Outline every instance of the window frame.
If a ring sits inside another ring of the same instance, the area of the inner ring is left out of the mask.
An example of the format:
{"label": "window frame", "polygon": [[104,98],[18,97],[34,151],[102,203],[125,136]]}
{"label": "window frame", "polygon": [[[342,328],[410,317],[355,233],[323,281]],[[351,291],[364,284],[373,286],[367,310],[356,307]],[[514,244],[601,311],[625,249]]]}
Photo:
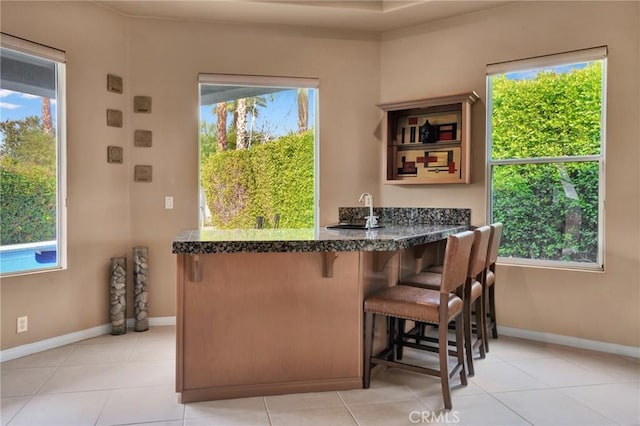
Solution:
{"label": "window frame", "polygon": [[55,266],[45,266],[40,268],[26,269],[10,272],[0,273],[3,278],[14,276],[35,274],[58,271],[67,269],[67,133],[66,124],[67,120],[66,103],[66,52],[55,48],[4,33],[0,33],[0,45],[3,49],[7,49],[22,54],[50,61],[55,63],[56,121],[56,259]]}
{"label": "window frame", "polygon": [[[320,181],[319,122],[319,94],[320,82],[318,78],[302,77],[236,74],[198,73],[198,110],[201,104],[201,85],[218,85],[260,87],[273,87],[290,89],[299,88],[305,88],[317,90],[314,99],[314,191],[313,214],[314,230],[318,227],[320,215],[319,211]],[[203,210],[201,204],[202,183],[201,168],[202,163],[200,141],[200,115],[198,114],[198,206],[198,229],[202,229],[205,221]]]}
{"label": "window frame", "polygon": [[[486,122],[485,183],[486,215],[488,222],[493,222],[493,174],[494,166],[507,165],[542,164],[586,162],[597,162],[599,167],[598,178],[598,245],[596,262],[582,262],[503,257],[499,257],[499,263],[508,265],[591,271],[604,271],[604,259],[605,247],[604,232],[605,210],[605,174],[606,142],[607,46],[598,47],[491,64],[487,65],[486,74]],[[492,120],[493,105],[492,92],[492,76],[547,67],[568,65],[592,61],[601,61],[602,67],[600,153],[595,155],[498,159],[492,159],[492,135],[493,131]]]}

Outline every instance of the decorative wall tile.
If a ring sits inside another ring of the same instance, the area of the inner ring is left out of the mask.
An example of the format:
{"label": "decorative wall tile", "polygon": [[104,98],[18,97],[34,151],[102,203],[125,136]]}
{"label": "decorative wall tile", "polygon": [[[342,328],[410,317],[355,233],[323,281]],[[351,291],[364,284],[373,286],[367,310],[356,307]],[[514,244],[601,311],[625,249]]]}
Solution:
{"label": "decorative wall tile", "polygon": [[152,182],[152,165],[135,165],[134,170],[134,181],[139,182]]}
{"label": "decorative wall tile", "polygon": [[134,98],[133,109],[134,113],[151,113],[152,109],[152,98],[149,96],[135,96]]}
{"label": "decorative wall tile", "polygon": [[119,127],[119,128],[123,127],[123,118],[122,111],[119,110],[107,109],[107,126],[114,127]]}
{"label": "decorative wall tile", "polygon": [[107,155],[107,159],[108,163],[123,163],[123,148],[118,146],[108,146]]}
{"label": "decorative wall tile", "polygon": [[114,93],[122,94],[123,92],[123,78],[112,74],[108,74],[107,77],[107,90]]}
{"label": "decorative wall tile", "polygon": [[152,147],[152,131],[146,130],[135,130],[134,135],[134,147]]}

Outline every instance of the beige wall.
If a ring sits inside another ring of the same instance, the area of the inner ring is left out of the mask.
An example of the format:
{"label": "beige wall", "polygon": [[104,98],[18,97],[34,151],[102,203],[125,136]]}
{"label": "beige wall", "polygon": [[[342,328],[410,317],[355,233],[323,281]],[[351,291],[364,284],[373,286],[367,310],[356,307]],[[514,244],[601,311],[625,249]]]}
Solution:
{"label": "beige wall", "polygon": [[[126,22],[89,3],[57,4],[53,3],[41,4],[30,2],[2,2],[1,28],[4,32],[64,50],[67,54],[68,190],[68,270],[1,279],[1,345],[3,349],[81,330],[106,323],[108,319],[108,269],[110,257],[129,254],[130,238],[129,170],[130,166],[130,148],[125,151],[125,165],[108,165],[106,161],[107,145],[123,145],[128,126],[122,129],[106,127],[106,108],[128,109],[131,87],[125,77],[125,95],[116,95],[106,91],[106,73],[126,75]],[[27,314],[29,321],[29,332],[16,335],[16,317]]]}
{"label": "beige wall", "polygon": [[381,200],[386,205],[471,206],[473,224],[483,224],[486,216],[484,155],[485,147],[485,103],[486,99],[485,68],[486,64],[603,45],[608,45],[607,144],[605,245],[605,273],[596,273],[500,266],[498,270],[499,285],[497,295],[499,323],[505,326],[634,346],[640,346],[640,270],[639,207],[640,193],[638,168],[639,154],[639,32],[640,22],[638,2],[530,2],[509,5],[400,32],[386,34],[382,43],[381,94],[383,102],[465,92],[474,90],[482,97],[472,108],[472,184],[465,186],[404,187],[381,184]]}
{"label": "beige wall", "polygon": [[[386,34],[382,42],[345,34],[276,29],[125,18],[88,2],[2,2],[1,31],[68,51],[69,267],[66,271],[3,279],[1,285],[1,350],[107,323],[109,257],[129,254],[134,245],[148,245],[150,252],[150,316],[157,317],[175,315],[175,260],[169,249],[177,231],[197,226],[197,73],[236,73],[316,77],[320,79],[320,222],[336,221],[338,205],[355,205],[360,192],[371,191],[381,205],[471,207],[473,224],[485,222],[484,157],[484,67],[488,63],[605,44],[609,45],[608,153],[607,188],[606,273],[588,273],[500,266],[499,316],[502,325],[630,345],[639,346],[639,251],[638,100],[640,40],[638,3],[538,3],[510,5],[405,31]],[[475,89],[483,98],[473,107],[472,184],[461,186],[398,187],[381,184],[380,115],[376,103],[463,92]],[[131,106],[134,95],[153,96],[153,111],[151,115],[132,114]],[[116,96],[104,90],[107,72],[124,76],[125,94]],[[105,108],[120,108],[126,115],[123,129],[106,128]],[[132,136],[135,129],[153,130],[153,148],[133,148]],[[133,183],[133,165],[153,165],[153,183]],[[125,148],[125,165],[113,165],[106,163],[106,146],[119,145]],[[29,315],[29,333],[15,334],[16,316]],[[174,196],[175,209],[164,210],[164,196]]]}
{"label": "beige wall", "polygon": [[[379,140],[373,135],[379,119],[379,42],[350,34],[179,22],[125,18],[89,2],[2,2],[2,31],[68,51],[69,243],[69,267],[67,271],[1,279],[2,350],[8,348],[108,323],[108,266],[110,257],[128,255],[136,244],[150,247],[150,317],[175,316],[175,257],[171,252],[171,240],[180,230],[197,228],[197,175],[198,72],[316,77],[320,79],[320,208],[322,223],[337,220],[337,206],[355,204],[361,191],[374,191],[379,167]],[[134,95],[147,95],[153,98],[152,114],[132,114],[132,100]],[[107,107],[124,110],[125,124],[122,129],[106,128],[105,111]],[[124,76],[125,93],[119,96],[105,91],[107,72]],[[153,165],[153,183],[134,183],[132,177],[134,164]],[[124,146],[125,165],[111,165],[106,163],[106,148],[111,144]],[[133,148],[134,129],[153,130],[152,148]],[[15,331],[16,316],[29,315],[29,332],[20,334]],[[174,210],[164,210],[164,196],[174,196]]]}

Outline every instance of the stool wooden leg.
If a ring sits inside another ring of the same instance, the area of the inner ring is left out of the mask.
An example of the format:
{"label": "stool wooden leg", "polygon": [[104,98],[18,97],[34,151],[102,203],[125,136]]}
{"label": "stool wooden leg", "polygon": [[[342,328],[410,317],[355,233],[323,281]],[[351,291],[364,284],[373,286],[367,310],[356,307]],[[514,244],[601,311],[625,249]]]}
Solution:
{"label": "stool wooden leg", "polygon": [[402,345],[404,337],[404,332],[406,324],[406,320],[398,318],[397,320],[396,341],[395,339],[396,349],[396,359],[400,361],[403,357],[403,345]]}
{"label": "stool wooden leg", "polygon": [[365,312],[365,328],[364,332],[365,336],[364,343],[364,358],[363,363],[364,367],[363,376],[363,388],[367,389],[370,387],[371,367],[371,357],[373,348],[374,334],[375,314],[370,312]]}
{"label": "stool wooden leg", "polygon": [[395,355],[394,347],[396,339],[397,318],[393,317],[388,317],[387,340],[387,360],[391,361],[395,361]]}
{"label": "stool wooden leg", "polygon": [[491,322],[489,317],[490,313],[489,298],[489,289],[483,285],[483,300],[484,298],[483,306],[485,310],[483,314],[484,324],[484,334],[483,341],[486,354],[489,352],[488,331],[488,327],[490,326]]}
{"label": "stool wooden leg", "polygon": [[446,322],[440,322],[438,342],[439,348],[439,365],[443,397],[445,409],[452,409],[452,403],[449,379],[448,356],[448,328]]}
{"label": "stool wooden leg", "polygon": [[477,338],[480,342],[479,349],[481,359],[486,357],[485,349],[485,345],[487,333],[484,300],[481,296],[476,301],[476,308],[475,306],[476,313],[475,317],[477,325],[476,329],[477,333]]}
{"label": "stool wooden leg", "polygon": [[497,325],[496,317],[495,296],[495,282],[489,289],[489,314],[491,319],[492,327],[492,334],[493,338],[498,338]]}
{"label": "stool wooden leg", "polygon": [[459,374],[460,376],[461,384],[465,386],[467,385],[467,381],[465,365],[464,356],[464,346],[463,327],[463,323],[462,316],[460,313],[455,319],[456,341],[456,348],[457,362],[461,365]]}
{"label": "stool wooden leg", "polygon": [[464,324],[463,327],[465,337],[464,339],[464,343],[466,351],[468,374],[470,376],[474,376],[473,357],[473,342],[472,337],[471,314],[471,308],[470,297],[465,297],[463,304],[463,320]]}

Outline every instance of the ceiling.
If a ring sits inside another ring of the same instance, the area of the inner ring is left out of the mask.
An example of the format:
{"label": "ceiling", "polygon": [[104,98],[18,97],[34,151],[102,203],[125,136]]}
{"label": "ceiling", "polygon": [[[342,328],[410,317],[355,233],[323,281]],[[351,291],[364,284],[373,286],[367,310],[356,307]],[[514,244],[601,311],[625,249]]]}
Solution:
{"label": "ceiling", "polygon": [[200,0],[95,0],[99,4],[124,15],[134,17],[159,18],[256,25],[281,25],[310,28],[342,30],[376,33],[391,31],[446,18],[490,8],[505,4],[508,0],[473,0],[469,1],[455,0],[344,0],[340,1],[324,0]]}

